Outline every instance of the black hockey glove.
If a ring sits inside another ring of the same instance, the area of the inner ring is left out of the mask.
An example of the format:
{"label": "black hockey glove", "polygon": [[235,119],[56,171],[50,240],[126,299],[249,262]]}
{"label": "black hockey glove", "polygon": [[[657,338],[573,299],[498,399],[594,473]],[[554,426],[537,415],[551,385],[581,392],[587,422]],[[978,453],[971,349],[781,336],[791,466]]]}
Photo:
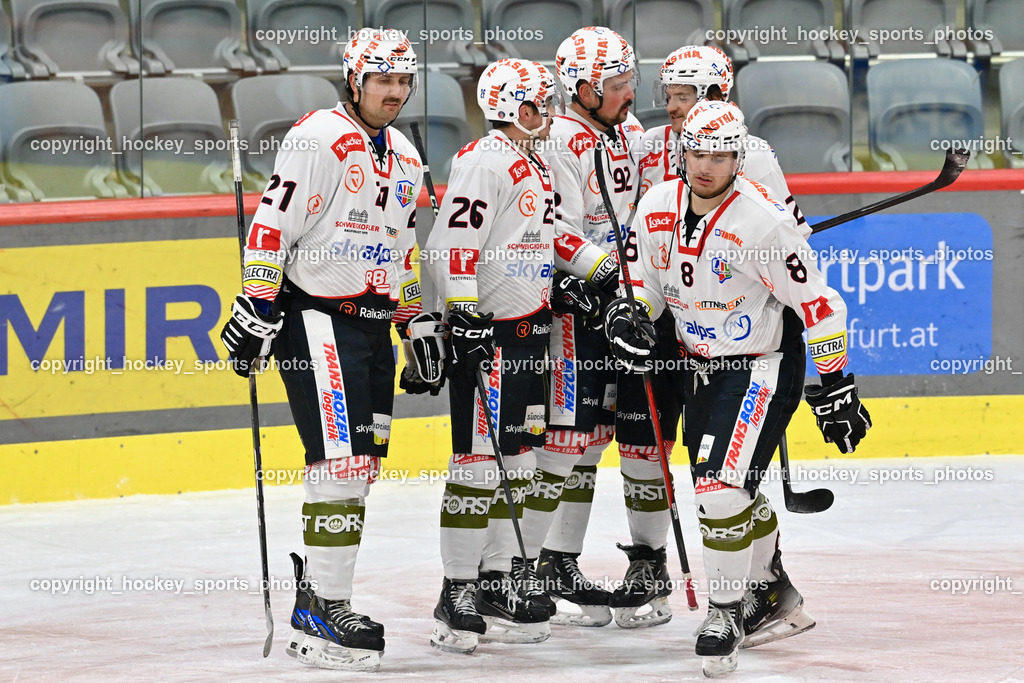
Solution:
{"label": "black hockey glove", "polygon": [[805,386],[806,399],[816,417],[817,423],[826,443],[835,443],[842,453],[852,453],[871,427],[870,417],[867,410],[859,401],[854,375],[850,374],[827,387],[816,385]]}
{"label": "black hockey glove", "polygon": [[272,341],[282,329],[284,313],[280,312],[268,316],[259,312],[247,296],[238,294],[232,306],[232,316],[221,331],[221,339],[228,351],[233,371],[240,376],[248,377],[250,368],[261,371],[265,368]]}
{"label": "black hockey glove", "polygon": [[467,374],[471,376],[480,369],[490,373],[490,367],[496,353],[492,320],[494,314],[476,315],[457,310],[450,312],[448,320],[447,350],[448,360],[447,373],[450,378],[458,374]]}
{"label": "black hockey glove", "polygon": [[406,324],[396,326],[403,341],[406,363],[399,381],[399,387],[409,394],[420,394],[428,392],[433,396],[437,396],[445,382],[444,368],[445,350],[444,339],[445,327],[440,313],[422,313],[414,317]]}
{"label": "black hockey glove", "polygon": [[551,308],[554,313],[577,315],[584,319],[596,318],[600,316],[602,306],[601,293],[587,281],[558,270],[554,275],[551,293]]}
{"label": "black hockey glove", "polygon": [[623,368],[630,372],[642,373],[650,371],[653,367],[657,334],[653,324],[641,306],[639,312],[639,327],[634,325],[630,311],[631,307],[627,298],[619,298],[610,303],[605,314],[605,332],[610,344],[612,353]]}

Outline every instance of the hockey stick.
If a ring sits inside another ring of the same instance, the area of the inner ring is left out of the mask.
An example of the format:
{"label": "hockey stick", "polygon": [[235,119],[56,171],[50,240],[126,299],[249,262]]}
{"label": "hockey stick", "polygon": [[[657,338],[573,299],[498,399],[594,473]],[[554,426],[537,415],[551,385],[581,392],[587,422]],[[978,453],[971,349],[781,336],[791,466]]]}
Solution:
{"label": "hockey stick", "polygon": [[949,186],[959,177],[970,157],[970,150],[951,149],[947,151],[944,164],[935,180],[923,186],[888,198],[818,223],[812,226],[812,234],[820,232],[830,228],[891,207]]}
{"label": "hockey stick", "polygon": [[[478,397],[481,403],[481,408],[486,418],[489,436],[491,440],[494,455],[501,477],[501,483],[508,505],[513,527],[524,563],[528,560],[522,533],[519,524],[517,510],[513,500],[512,492],[496,433],[495,419],[488,403],[486,390],[482,373],[478,370],[474,372]],[[418,122],[414,121],[410,125],[415,147],[421,158],[424,182],[435,218],[440,211],[431,177],[424,145],[420,134]]]}
{"label": "hockey stick", "polygon": [[[685,592],[689,609],[696,610],[698,605],[686,554],[680,519],[670,472],[668,458],[664,449],[661,428],[656,407],[652,382],[648,373],[644,372],[642,376],[656,441],[676,545],[685,583]],[[615,235],[616,248],[627,300],[629,304],[633,323],[639,330],[639,316],[631,280],[629,274],[625,249],[618,222],[605,181],[603,158],[604,146],[600,145],[595,150],[595,173],[605,207]],[[630,224],[635,213],[638,202],[634,202],[634,206],[630,214]]]}
{"label": "hockey stick", "polygon": [[834,501],[834,495],[832,491],[826,488],[816,489],[802,493],[793,491],[791,485],[791,472],[788,454],[788,446],[785,432],[783,434],[779,447],[780,462],[782,467],[782,481],[785,506],[791,512],[803,514],[817,513],[822,512],[830,508]]}
{"label": "hockey stick", "polygon": [[[270,601],[268,558],[264,504],[261,449],[257,390],[255,368],[251,366],[248,376],[251,424],[253,447],[259,539],[260,544],[265,614],[268,633],[263,650],[263,658],[268,657],[272,646],[274,631],[274,626]],[[242,179],[238,140],[238,122],[236,118],[229,121],[231,158],[234,177],[237,225],[243,280],[244,274],[245,223],[242,190]]]}
{"label": "hockey stick", "polygon": [[[818,223],[812,226],[812,234],[817,233],[897,205],[951,185],[959,177],[970,157],[970,150],[951,149],[947,151],[944,164],[935,180],[925,185]],[[780,463],[782,467],[782,478],[785,506],[790,512],[806,514],[822,512],[830,508],[834,501],[834,495],[831,490],[823,488],[800,493],[792,490],[791,483],[792,474],[788,456],[788,444],[784,433],[779,446]]]}

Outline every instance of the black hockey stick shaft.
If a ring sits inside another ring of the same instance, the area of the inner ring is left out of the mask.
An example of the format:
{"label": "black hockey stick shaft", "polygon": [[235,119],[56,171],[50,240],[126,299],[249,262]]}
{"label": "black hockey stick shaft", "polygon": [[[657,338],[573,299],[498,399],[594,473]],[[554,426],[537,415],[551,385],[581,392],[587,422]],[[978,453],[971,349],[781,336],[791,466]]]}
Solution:
{"label": "black hockey stick shaft", "polygon": [[426,187],[434,216],[436,217],[439,211],[439,207],[431,177],[424,144],[421,135],[418,122],[413,120],[410,125],[411,130],[414,140],[414,144],[421,158],[423,169],[424,183]]}
{"label": "black hockey stick shaft", "polygon": [[897,205],[951,185],[960,176],[970,157],[970,151],[963,149],[949,149],[946,155],[944,165],[936,179],[926,185],[885,199],[818,223],[812,226],[812,233],[817,233]]}
{"label": "black hockey stick shaft", "polygon": [[[696,610],[698,606],[683,538],[680,518],[670,471],[668,457],[665,451],[650,373],[644,372],[642,376],[662,471],[675,541],[685,584],[685,592],[689,609]],[[633,323],[639,330],[639,313],[629,273],[625,247],[604,175],[603,153],[605,148],[602,143],[595,148],[595,173],[607,214],[613,230],[620,269]],[[635,214],[636,202],[630,214],[630,223]]]}
{"label": "black hockey stick shaft", "polygon": [[483,371],[474,371],[476,382],[478,398],[481,403],[482,410],[486,418],[489,436],[492,444],[495,459],[500,475],[502,488],[506,498],[513,527],[522,557],[526,563],[528,557],[518,518],[517,508],[514,502],[508,474],[497,437],[493,411],[489,407],[486,388],[484,384]]}
{"label": "black hockey stick shaft", "polygon": [[[519,525],[518,516],[507,474],[496,433],[494,417],[488,403],[483,377],[479,371],[474,371],[481,408],[485,416],[496,462],[500,472],[503,491],[506,497],[514,530],[524,562],[528,559],[522,533]],[[414,143],[422,162],[424,182],[435,218],[440,211],[431,177],[425,149],[419,129],[418,122],[413,121],[410,125]]]}
{"label": "black hockey stick shaft", "polygon": [[[265,514],[259,414],[255,368],[250,366],[248,378],[256,493],[259,541],[260,545],[263,595],[264,599],[265,615],[268,634],[264,644],[263,657],[268,657],[273,643],[274,627],[270,601],[268,555]],[[234,177],[234,185],[236,205],[236,214],[242,276],[244,281],[244,249],[246,241],[241,168],[238,138],[238,121],[233,119],[229,122],[231,159]]]}

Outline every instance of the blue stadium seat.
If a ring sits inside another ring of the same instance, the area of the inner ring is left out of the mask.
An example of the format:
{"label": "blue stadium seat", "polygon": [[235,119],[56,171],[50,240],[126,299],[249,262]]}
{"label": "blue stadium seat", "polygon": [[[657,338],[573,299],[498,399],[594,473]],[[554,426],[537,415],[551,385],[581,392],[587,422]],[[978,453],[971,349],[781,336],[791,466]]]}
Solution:
{"label": "blue stadium seat", "polygon": [[[476,21],[473,5],[470,0],[430,0],[424,25],[423,0],[375,0],[366,3],[367,25],[406,31],[421,64],[431,69],[453,70],[468,73],[463,67],[485,67],[488,61],[486,55],[472,43],[482,39],[474,34]],[[430,32],[436,32],[437,39],[432,41]]]}
{"label": "blue stadium seat", "polygon": [[[957,29],[957,5],[960,0],[901,0],[897,3],[890,0],[847,0],[845,27],[860,31],[857,42],[851,46],[851,54],[854,59],[862,60],[887,55],[930,54],[961,59],[966,58],[966,46],[961,39],[946,40],[942,36],[947,29]],[[936,31],[941,32],[937,40]]]}
{"label": "blue stadium seat", "polygon": [[239,135],[245,149],[241,150],[243,180],[250,191],[262,191],[273,172],[276,153],[284,136],[299,118],[312,111],[334,107],[339,101],[338,91],[330,81],[316,76],[296,74],[275,74],[241,79],[232,85],[231,98],[236,117],[239,122]]}
{"label": "blue stadium seat", "polygon": [[[250,50],[264,72],[275,72],[288,69],[322,73],[326,76],[340,79],[343,53],[351,34],[364,24],[355,0],[245,0],[247,33]],[[294,38],[278,39],[277,34],[271,34],[274,39],[268,38],[266,31],[301,31],[308,28],[306,34],[296,33]]]}
{"label": "blue stadium seat", "polygon": [[[765,40],[746,40],[739,47],[747,53],[736,55],[735,61],[742,63],[764,56],[792,56],[805,55],[824,60],[842,61],[844,54],[843,47],[838,41],[821,39],[821,29],[826,31],[835,24],[836,0],[723,0],[723,29],[749,32],[748,35],[764,34]],[[801,31],[805,33],[815,31],[818,37],[810,41],[802,36]]]}
{"label": "blue stadium seat", "polygon": [[972,42],[972,46],[976,59],[986,59],[1005,53],[1024,53],[1024,8],[1019,0],[967,0],[966,12],[967,26],[973,29],[972,33],[982,32],[991,35],[990,39],[983,38]]}
{"label": "blue stadium seat", "polygon": [[[750,64],[738,73],[736,84],[737,101],[744,113],[747,126],[752,134],[767,140],[776,151],[782,170],[786,173],[805,173],[852,170],[850,102],[846,76],[837,66],[823,62],[778,62],[762,61]],[[862,170],[855,162],[853,170]]]}
{"label": "blue stadium seat", "polygon": [[131,75],[138,75],[139,62],[126,53],[129,34],[127,19],[117,0],[11,0],[14,34],[15,56],[35,78],[74,74],[95,81],[111,81]]}
{"label": "blue stadium seat", "polygon": [[705,45],[707,31],[715,28],[714,9],[711,0],[605,0],[605,25],[619,33],[634,46],[641,60],[662,63],[672,51],[689,44]]}
{"label": "blue stadium seat", "polygon": [[[123,81],[114,85],[110,92],[119,170],[123,182],[137,195],[224,193],[231,192],[229,149],[216,95],[213,89],[202,81],[191,78],[165,77]],[[140,120],[140,84],[144,119]],[[126,139],[129,147],[121,145]]]}
{"label": "blue stadium seat", "polygon": [[466,114],[465,99],[460,85],[454,78],[444,73],[427,71],[417,92],[404,107],[394,124],[412,141],[410,122],[419,121],[434,182],[445,182],[449,174],[452,157],[471,140]]}
{"label": "blue stadium seat", "polygon": [[6,84],[0,87],[0,180],[9,195],[17,201],[53,199],[127,197],[127,191],[116,182],[112,143],[106,129],[100,99],[94,91],[84,84],[66,81],[29,81]]}
{"label": "blue stadium seat", "polygon": [[595,25],[595,7],[592,0],[565,0],[555,3],[544,0],[481,0],[485,48],[497,58],[504,56],[520,57],[553,64],[559,44],[580,27]]}
{"label": "blue stadium seat", "polygon": [[[256,73],[256,64],[252,57],[240,50],[243,33],[241,12],[233,0],[132,0],[128,3],[131,11],[131,40],[135,54],[152,57],[155,63],[147,69],[154,73],[182,71],[198,72],[210,80],[221,78],[230,79],[235,72]],[[141,26],[141,51],[138,30],[140,22]]]}
{"label": "blue stadium seat", "polygon": [[[943,144],[948,141],[981,139],[984,131],[984,122],[979,75],[973,68],[960,61],[943,59],[908,59],[878,63],[868,70],[867,79],[869,118],[869,138],[872,157],[882,170],[933,170],[941,167],[944,159]],[[973,154],[968,168],[992,168],[992,161],[985,155]]]}
{"label": "blue stadium seat", "polygon": [[1012,143],[1012,149],[1003,151],[1012,168],[1024,168],[1024,57],[1004,64],[1000,67],[999,76],[1001,111],[1001,126],[1002,140]]}
{"label": "blue stadium seat", "polygon": [[14,79],[21,79],[25,77],[24,67],[10,56],[9,51],[11,44],[11,25],[1,2],[0,4],[0,83],[7,82]]}

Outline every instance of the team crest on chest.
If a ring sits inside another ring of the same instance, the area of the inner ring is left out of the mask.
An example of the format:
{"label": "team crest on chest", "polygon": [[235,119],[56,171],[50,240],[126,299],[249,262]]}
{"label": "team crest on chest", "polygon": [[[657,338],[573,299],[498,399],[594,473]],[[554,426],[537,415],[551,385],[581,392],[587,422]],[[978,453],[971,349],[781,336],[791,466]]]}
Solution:
{"label": "team crest on chest", "polygon": [[712,270],[718,277],[719,284],[723,283],[727,280],[731,279],[732,275],[728,262],[724,259],[716,257],[712,259]]}
{"label": "team crest on chest", "polygon": [[414,185],[411,181],[405,180],[401,180],[396,183],[395,190],[395,195],[403,208],[409,205],[409,203],[413,201]]}

